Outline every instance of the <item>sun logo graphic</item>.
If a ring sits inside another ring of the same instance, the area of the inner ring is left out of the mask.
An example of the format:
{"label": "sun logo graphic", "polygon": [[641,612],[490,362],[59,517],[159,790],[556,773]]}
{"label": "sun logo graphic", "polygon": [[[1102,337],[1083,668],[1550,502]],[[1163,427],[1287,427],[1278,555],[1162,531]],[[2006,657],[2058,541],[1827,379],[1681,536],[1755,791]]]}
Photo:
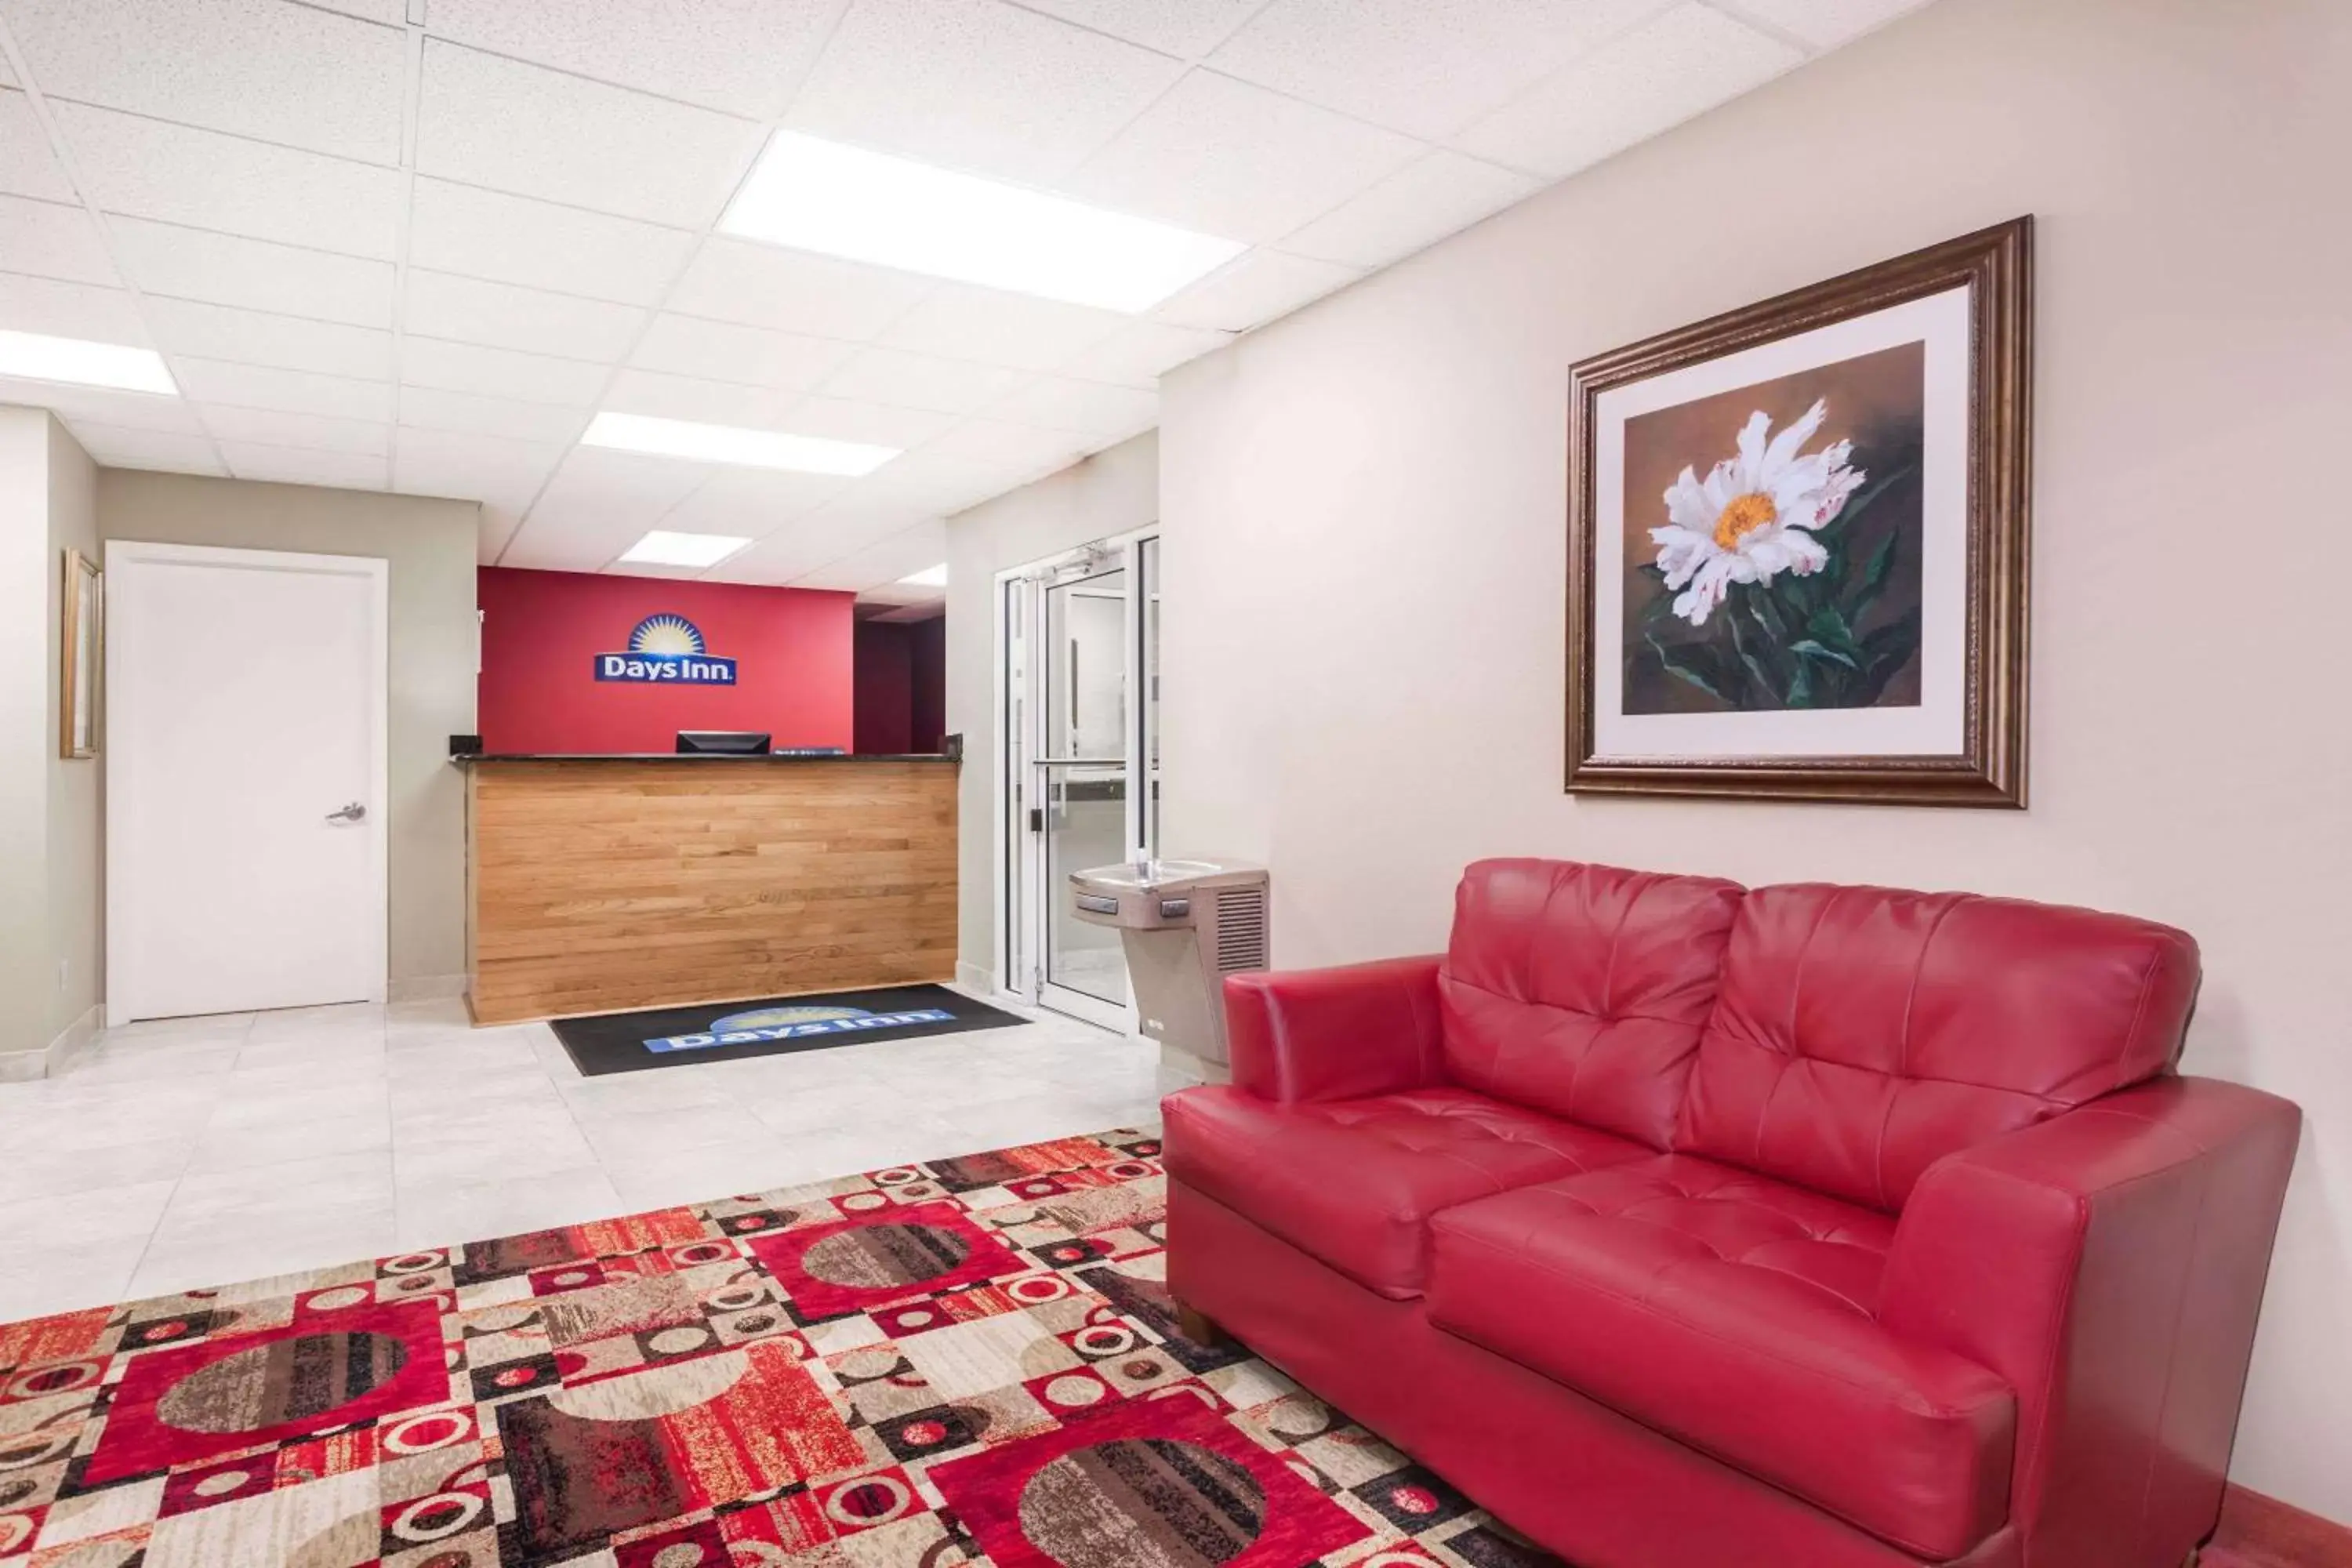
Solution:
{"label": "sun logo graphic", "polygon": [[736,660],[707,653],[706,642],[698,626],[681,616],[665,612],[645,617],[630,633],[625,652],[595,654],[594,673],[596,680],[646,683],[735,685]]}

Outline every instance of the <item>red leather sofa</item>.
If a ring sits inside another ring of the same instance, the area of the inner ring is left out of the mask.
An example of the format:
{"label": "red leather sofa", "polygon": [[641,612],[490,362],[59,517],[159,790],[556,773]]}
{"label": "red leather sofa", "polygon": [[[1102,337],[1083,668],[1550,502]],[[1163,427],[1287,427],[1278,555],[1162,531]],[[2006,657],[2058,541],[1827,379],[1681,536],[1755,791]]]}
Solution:
{"label": "red leather sofa", "polygon": [[2179,1568],[2213,1527],[2300,1112],[2282,1099],[2173,1069],[2200,974],[2191,938],[2143,920],[1993,898],[1817,885],[1764,887],[1533,859],[1470,867],[1445,955],[1227,981],[1234,1082],[1178,1092],[1165,1102],[1172,1293],[1578,1568],[1881,1568],[1938,1562],[1997,1568]]}

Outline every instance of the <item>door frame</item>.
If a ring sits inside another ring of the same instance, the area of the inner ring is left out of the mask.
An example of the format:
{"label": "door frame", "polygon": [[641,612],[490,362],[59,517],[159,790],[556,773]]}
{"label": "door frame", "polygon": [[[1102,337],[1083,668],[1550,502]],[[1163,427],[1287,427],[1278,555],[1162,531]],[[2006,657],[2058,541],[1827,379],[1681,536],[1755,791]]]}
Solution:
{"label": "door frame", "polygon": [[[1124,635],[1129,699],[1125,750],[1129,762],[1126,837],[1130,845],[1140,841],[1149,821],[1144,792],[1149,789],[1143,635],[1141,544],[1162,535],[1157,520],[1136,530],[1112,534],[993,574],[991,588],[993,770],[992,904],[995,938],[992,957],[999,991],[1031,1006],[1044,1006],[1132,1035],[1138,1026],[1135,1009],[1072,993],[1052,1000],[1044,996],[1042,952],[1032,951],[1025,973],[1014,972],[1023,946],[1017,927],[1027,927],[1032,949],[1043,942],[1042,910],[1016,909],[1013,890],[1028,871],[1029,845],[1014,823],[1025,798],[1014,789],[1016,723],[1012,697],[1016,674],[1009,611],[1009,589],[1022,583],[1049,584],[1069,568],[1107,552],[1121,552],[1129,576]],[[1026,664],[1016,673],[1034,700],[1038,670]],[[1024,652],[1030,646],[1024,627]]]}
{"label": "door frame", "polygon": [[107,790],[105,840],[106,1023],[114,1027],[131,1021],[139,970],[126,937],[128,921],[115,918],[140,896],[142,868],[128,847],[117,805],[131,797],[141,763],[135,743],[125,743],[137,728],[138,698],[124,679],[131,647],[139,634],[134,620],[121,614],[125,579],[141,567],[190,564],[362,578],[370,587],[373,635],[369,640],[370,743],[368,836],[373,905],[370,1002],[384,1003],[388,994],[389,562],[383,558],[110,540],[104,543],[105,701]]}

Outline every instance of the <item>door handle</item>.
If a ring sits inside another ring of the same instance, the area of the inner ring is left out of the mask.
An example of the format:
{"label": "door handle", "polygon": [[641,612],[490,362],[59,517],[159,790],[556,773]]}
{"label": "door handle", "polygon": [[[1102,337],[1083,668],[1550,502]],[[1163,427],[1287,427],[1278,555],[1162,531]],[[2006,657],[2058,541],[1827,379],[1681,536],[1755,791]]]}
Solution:
{"label": "door handle", "polygon": [[327,814],[325,820],[334,824],[355,824],[366,817],[366,806],[362,803],[354,801],[333,812]]}

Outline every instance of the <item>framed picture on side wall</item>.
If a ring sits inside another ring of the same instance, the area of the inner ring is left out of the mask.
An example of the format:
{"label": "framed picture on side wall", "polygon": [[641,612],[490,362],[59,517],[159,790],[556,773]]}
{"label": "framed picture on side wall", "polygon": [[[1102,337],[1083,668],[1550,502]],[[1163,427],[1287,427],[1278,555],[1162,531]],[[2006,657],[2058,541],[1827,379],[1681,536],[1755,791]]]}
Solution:
{"label": "framed picture on side wall", "polygon": [[68,759],[93,759],[99,752],[99,701],[102,618],[101,575],[96,564],[73,548],[64,551],[61,595],[60,703],[60,756]]}
{"label": "framed picture on side wall", "polygon": [[1587,360],[1571,368],[1567,789],[1576,793],[1716,795],[2008,807],[2025,805],[2031,412],[2031,218],[2021,218]]}

